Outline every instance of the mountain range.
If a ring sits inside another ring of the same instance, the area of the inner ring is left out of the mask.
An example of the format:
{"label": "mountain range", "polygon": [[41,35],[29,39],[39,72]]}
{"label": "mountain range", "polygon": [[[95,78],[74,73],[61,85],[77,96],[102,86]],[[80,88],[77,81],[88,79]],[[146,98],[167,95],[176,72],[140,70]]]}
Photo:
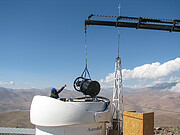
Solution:
{"label": "mountain range", "polygon": [[[155,125],[174,126],[179,126],[180,124],[180,93],[170,91],[171,88],[177,84],[178,83],[163,83],[161,84],[157,84],[153,86],[139,89],[128,88],[124,87],[123,89],[124,93],[124,99],[123,97],[124,105],[124,111],[134,111],[134,110],[141,113],[150,112],[154,111],[155,115]],[[50,88],[43,89],[12,89],[8,88],[0,87],[0,118],[4,118],[4,121],[9,121],[8,117],[7,120],[5,119],[4,115],[12,118],[12,113],[15,122],[16,118],[22,119],[21,116],[25,117],[24,115],[26,114],[28,118],[27,117],[26,122],[29,121],[29,113],[22,113],[22,111],[24,112],[25,111],[29,112],[30,108],[31,102],[34,96],[37,95],[49,96],[50,94]],[[60,97],[72,98],[75,97],[81,97],[84,95],[83,94],[76,91],[64,89],[60,94]],[[109,98],[112,99],[112,97],[113,89],[101,89],[100,96],[104,96]],[[0,126],[3,126],[3,123],[0,122]],[[18,115],[17,111],[21,114]],[[19,117],[14,117],[14,115],[15,115]],[[12,112],[17,112],[15,113]]]}

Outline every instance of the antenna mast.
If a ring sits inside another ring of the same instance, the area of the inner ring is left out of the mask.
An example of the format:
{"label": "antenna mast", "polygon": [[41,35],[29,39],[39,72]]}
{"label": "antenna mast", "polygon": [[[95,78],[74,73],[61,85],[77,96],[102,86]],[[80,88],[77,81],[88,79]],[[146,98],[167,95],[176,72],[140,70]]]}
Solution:
{"label": "antenna mast", "polygon": [[[123,113],[124,109],[123,102],[123,94],[122,83],[122,79],[121,62],[121,58],[119,56],[119,52],[120,36],[120,28],[118,28],[118,57],[116,58],[115,65],[115,82],[113,94],[113,102],[114,108],[113,113],[114,123],[115,127],[114,125],[113,130],[118,130],[121,135],[123,131]],[[118,6],[119,10],[119,17],[120,15],[120,5]]]}

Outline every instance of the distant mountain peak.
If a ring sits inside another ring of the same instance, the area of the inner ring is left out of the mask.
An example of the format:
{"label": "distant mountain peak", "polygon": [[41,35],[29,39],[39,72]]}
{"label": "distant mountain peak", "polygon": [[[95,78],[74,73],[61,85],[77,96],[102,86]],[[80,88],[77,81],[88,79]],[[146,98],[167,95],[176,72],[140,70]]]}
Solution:
{"label": "distant mountain peak", "polygon": [[170,89],[174,86],[176,86],[177,82],[171,82],[173,83],[167,82],[163,83],[160,83],[156,84],[153,86],[145,87],[152,90],[161,90]]}

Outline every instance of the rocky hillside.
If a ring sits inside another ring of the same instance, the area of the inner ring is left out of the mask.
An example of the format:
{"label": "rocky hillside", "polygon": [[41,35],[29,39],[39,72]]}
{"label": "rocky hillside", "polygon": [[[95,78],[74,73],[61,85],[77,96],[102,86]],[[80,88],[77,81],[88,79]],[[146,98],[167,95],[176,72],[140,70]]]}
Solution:
{"label": "rocky hillside", "polygon": [[1,114],[0,115],[0,127],[5,127],[20,128],[35,128],[35,126],[34,125],[30,123],[30,115],[29,111],[16,111],[14,112],[9,112]]}
{"label": "rocky hillside", "polygon": [[[141,113],[148,112],[154,112],[155,116],[155,126],[161,126],[176,127],[180,125],[180,93],[170,92],[172,91],[160,89],[159,90],[156,86],[157,90],[153,88],[147,88],[139,90],[128,89],[124,94],[124,109],[125,111],[129,111],[136,110],[136,111]],[[1,124],[0,126],[4,126],[9,125],[8,122],[14,123],[15,125],[13,127],[19,126],[20,124],[15,124],[22,121],[29,121],[29,116],[28,112],[30,108],[30,105],[32,100],[35,95],[40,95],[49,96],[50,94],[50,90],[48,89],[41,90],[37,89],[12,89],[4,88],[0,87],[0,114]],[[66,90],[65,88],[60,95],[62,97],[67,97],[71,98],[75,97],[79,97],[84,96],[80,93],[75,91]],[[105,96],[112,98],[112,89],[102,89],[100,95]],[[2,117],[4,121],[2,124]],[[23,118],[27,120],[22,120]],[[23,124],[22,125],[26,125],[27,124]],[[124,91],[126,90],[125,88]]]}
{"label": "rocky hillside", "polygon": [[[5,112],[15,111],[22,110],[28,110],[30,109],[30,105],[32,100],[35,95],[39,95],[48,96],[50,95],[50,90],[48,89],[41,90],[39,89],[12,89],[4,88],[0,87],[0,113]],[[82,94],[78,92],[74,91],[66,90],[66,89],[62,91],[60,95],[62,97],[73,97],[82,96]]]}
{"label": "rocky hillside", "polygon": [[154,130],[154,134],[157,135],[179,135],[180,133],[180,128],[178,127],[155,127]]}

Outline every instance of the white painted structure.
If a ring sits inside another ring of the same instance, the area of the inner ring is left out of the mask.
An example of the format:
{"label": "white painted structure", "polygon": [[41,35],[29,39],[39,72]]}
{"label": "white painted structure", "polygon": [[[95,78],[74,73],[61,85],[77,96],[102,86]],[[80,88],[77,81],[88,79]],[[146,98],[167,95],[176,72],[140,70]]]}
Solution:
{"label": "white painted structure", "polygon": [[36,125],[36,135],[105,135],[106,133],[106,124],[107,122],[111,122],[112,118],[112,114],[109,100],[105,98],[99,98],[98,97],[96,101],[92,101],[91,97],[90,99],[85,98],[73,99],[65,101],[61,101],[60,99],[55,99],[50,97],[42,96],[35,96],[33,99],[31,106],[30,115],[30,122]]}

